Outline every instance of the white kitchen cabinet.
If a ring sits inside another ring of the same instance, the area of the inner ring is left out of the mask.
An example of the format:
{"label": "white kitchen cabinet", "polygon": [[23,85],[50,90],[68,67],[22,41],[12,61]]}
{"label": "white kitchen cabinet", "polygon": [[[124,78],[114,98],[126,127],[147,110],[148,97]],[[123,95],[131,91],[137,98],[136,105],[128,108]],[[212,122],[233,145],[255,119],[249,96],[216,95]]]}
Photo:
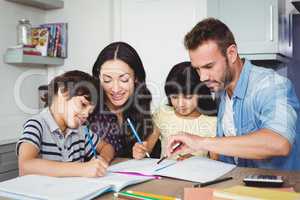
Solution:
{"label": "white kitchen cabinet", "polygon": [[[173,56],[186,57],[183,48],[182,43],[185,33],[189,31],[197,22],[207,17],[215,17],[223,21],[231,29],[235,36],[238,46],[240,54],[252,60],[287,60],[285,58],[292,56],[292,16],[286,6],[290,4],[290,0],[191,0],[114,0],[114,12],[113,16],[114,28],[113,32],[115,40],[121,39],[136,43],[138,46],[153,48],[159,43],[160,48],[168,50],[172,46],[170,53],[174,53]],[[181,52],[184,56],[178,54]]]}
{"label": "white kitchen cabinet", "polygon": [[195,24],[207,16],[207,0],[121,0],[114,0],[113,13],[113,39],[116,41],[121,40],[129,43],[137,50],[144,64],[147,76],[147,82],[153,96],[154,107],[156,107],[158,103],[163,103],[161,100],[165,97],[163,87],[167,74],[173,65],[177,64],[179,62],[188,61],[189,59],[188,53],[184,47],[183,41],[186,33],[191,30]]}
{"label": "white kitchen cabinet", "polygon": [[215,0],[218,6],[216,7],[217,11],[213,15],[227,24],[234,34],[238,45],[239,53],[246,57],[259,60],[280,59],[281,56],[292,57],[292,16],[286,8],[286,4],[291,2],[284,0]]}
{"label": "white kitchen cabinet", "polygon": [[287,56],[291,56],[292,42],[291,33],[291,22],[285,10],[285,0],[179,0],[113,0],[113,38],[115,41],[120,40],[127,42],[136,48],[141,57],[146,69],[147,81],[152,92],[154,105],[156,108],[157,102],[162,103],[164,96],[163,86],[167,74],[173,65],[189,59],[188,53],[183,44],[184,36],[200,21],[207,17],[215,17],[225,22],[234,33],[241,56],[254,60],[272,60],[287,61]]}
{"label": "white kitchen cabinet", "polygon": [[9,140],[4,140],[0,142],[0,182],[6,180],[11,179],[9,178],[14,178],[18,176],[18,165],[17,158],[15,150],[16,150],[16,139],[13,139]]}

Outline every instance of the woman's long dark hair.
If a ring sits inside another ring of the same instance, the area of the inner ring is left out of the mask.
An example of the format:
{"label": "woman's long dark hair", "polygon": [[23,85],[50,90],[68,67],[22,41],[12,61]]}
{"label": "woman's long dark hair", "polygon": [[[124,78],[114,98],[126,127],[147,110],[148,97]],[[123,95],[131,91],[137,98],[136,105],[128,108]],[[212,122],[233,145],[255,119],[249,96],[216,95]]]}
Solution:
{"label": "woman's long dark hair", "polygon": [[[107,61],[114,60],[120,60],[124,62],[134,71],[135,77],[134,93],[128,100],[123,108],[124,124],[128,124],[124,121],[129,117],[134,124],[136,128],[138,133],[142,139],[145,139],[148,135],[152,133],[153,129],[153,124],[151,116],[150,108],[150,104],[152,100],[152,96],[149,90],[146,85],[146,76],[143,64],[138,54],[134,48],[128,44],[123,42],[114,42],[105,47],[100,53],[93,67],[93,75],[100,83],[99,77],[102,65]],[[132,134],[125,138],[129,140],[128,142],[132,143],[133,139]],[[105,96],[104,91],[100,92]],[[108,99],[104,97],[106,101]]]}

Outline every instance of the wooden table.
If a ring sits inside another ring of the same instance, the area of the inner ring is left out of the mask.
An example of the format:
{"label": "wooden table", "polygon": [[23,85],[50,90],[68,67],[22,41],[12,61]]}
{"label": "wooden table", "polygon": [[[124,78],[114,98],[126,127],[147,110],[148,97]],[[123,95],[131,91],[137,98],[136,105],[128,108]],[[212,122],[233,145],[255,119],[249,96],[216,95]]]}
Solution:
{"label": "wooden table", "polygon": [[[208,186],[206,187],[219,188],[223,188],[232,186],[237,185],[243,185],[242,179],[247,175],[252,174],[280,175],[284,176],[285,180],[284,187],[294,187],[296,192],[300,192],[300,171],[294,172],[288,172],[272,170],[261,169],[253,168],[242,168],[238,167],[233,170],[225,175],[223,176],[232,176],[234,179],[224,182]],[[153,180],[125,188],[125,190],[134,190],[138,191],[151,192],[157,194],[175,196],[179,198],[183,199],[183,195],[184,188],[188,187],[192,187],[194,183],[186,181],[175,180],[175,179],[164,178],[160,180]],[[113,200],[113,192],[102,195],[96,199],[100,200]]]}

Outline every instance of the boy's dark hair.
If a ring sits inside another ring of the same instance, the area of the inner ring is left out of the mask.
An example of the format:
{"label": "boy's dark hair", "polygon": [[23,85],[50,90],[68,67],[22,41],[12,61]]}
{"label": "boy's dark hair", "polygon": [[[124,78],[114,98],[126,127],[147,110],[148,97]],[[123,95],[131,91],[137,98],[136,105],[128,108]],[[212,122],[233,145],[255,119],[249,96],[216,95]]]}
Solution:
{"label": "boy's dark hair", "polygon": [[226,51],[229,46],[236,43],[233,35],[229,28],[222,22],[220,20],[213,18],[208,18],[199,22],[191,31],[187,33],[184,39],[184,44],[187,50],[194,50],[199,46],[208,41],[211,40],[216,42],[220,51],[221,51],[222,55],[226,56]]}
{"label": "boy's dark hair", "polygon": [[195,94],[199,96],[198,103],[198,111],[204,114],[209,115],[216,115],[217,104],[213,99],[210,91],[208,87],[204,83],[200,81],[200,78],[198,74],[195,69],[191,66],[191,62],[183,62],[175,65],[171,70],[168,75],[165,83],[165,87],[164,87],[166,95],[168,99],[168,106],[172,106],[171,102],[170,95],[184,94],[185,95],[193,95]]}
{"label": "boy's dark hair", "polygon": [[92,76],[87,73],[81,71],[76,70],[70,71],[64,73],[64,74],[57,76],[53,79],[51,81],[48,85],[48,91],[44,97],[41,99],[46,102],[46,106],[51,105],[53,101],[54,96],[57,95],[59,89],[63,92],[68,92],[69,98],[71,98],[75,96],[85,96],[87,100],[93,104],[93,105],[97,106],[99,90],[99,85],[98,81],[93,78]]}

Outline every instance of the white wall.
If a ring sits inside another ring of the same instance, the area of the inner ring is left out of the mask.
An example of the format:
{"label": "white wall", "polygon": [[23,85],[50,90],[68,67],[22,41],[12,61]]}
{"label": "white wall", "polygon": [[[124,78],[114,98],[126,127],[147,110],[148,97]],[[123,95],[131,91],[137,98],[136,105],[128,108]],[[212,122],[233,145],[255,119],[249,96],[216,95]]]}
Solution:
{"label": "white wall", "polygon": [[25,107],[31,108],[37,108],[38,102],[38,86],[45,81],[45,77],[38,75],[29,76],[19,85],[18,89],[20,96],[20,100],[25,106],[18,106],[14,93],[14,88],[18,79],[25,75],[29,70],[33,70],[45,74],[45,67],[37,67],[31,68],[27,66],[18,66],[5,64],[2,57],[5,53],[7,47],[16,45],[16,26],[19,19],[26,18],[30,20],[34,24],[38,24],[44,21],[44,11],[37,9],[20,5],[2,0],[0,0],[0,36],[1,40],[0,45],[0,53],[1,57],[0,62],[0,89],[1,93],[0,104],[0,140],[13,139],[20,136],[21,132],[21,128],[24,121],[29,115],[26,111]]}
{"label": "white wall", "polygon": [[[21,135],[22,126],[25,121],[32,113],[32,109],[38,109],[38,86],[49,82],[54,76],[67,70],[76,69],[82,70],[91,73],[93,64],[96,59],[98,54],[106,45],[112,41],[111,10],[111,0],[64,0],[65,5],[63,9],[46,11],[18,4],[0,0],[0,56],[4,55],[7,47],[16,45],[16,26],[19,19],[28,18],[33,26],[45,23],[56,22],[69,22],[69,56],[65,61],[65,65],[57,67],[33,66],[18,66],[5,64],[2,57],[0,61],[0,87],[1,91],[0,106],[0,140],[13,139],[17,138]],[[19,85],[18,93],[21,98],[16,98],[14,92],[14,87]],[[26,75],[36,73],[36,75]],[[19,81],[24,77],[24,81]],[[20,106],[18,104],[25,104]]]}
{"label": "white wall", "polygon": [[121,40],[129,43],[137,50],[144,64],[147,76],[147,82],[153,97],[152,108],[154,109],[160,105],[166,103],[166,98],[164,92],[164,85],[167,74],[174,65],[180,62],[189,61],[189,57],[183,43],[185,34],[192,29],[195,24],[207,16],[207,0],[168,0],[158,1],[152,0],[148,1],[134,0],[114,0],[114,40]]}
{"label": "white wall", "polygon": [[49,70],[49,80],[56,74],[69,70],[78,69],[91,73],[93,65],[98,55],[103,48],[112,41],[111,20],[111,6],[112,2],[109,0],[64,0],[64,9],[49,11],[46,14],[46,22],[68,22],[68,57],[65,61],[64,66],[57,67],[53,70]]}

